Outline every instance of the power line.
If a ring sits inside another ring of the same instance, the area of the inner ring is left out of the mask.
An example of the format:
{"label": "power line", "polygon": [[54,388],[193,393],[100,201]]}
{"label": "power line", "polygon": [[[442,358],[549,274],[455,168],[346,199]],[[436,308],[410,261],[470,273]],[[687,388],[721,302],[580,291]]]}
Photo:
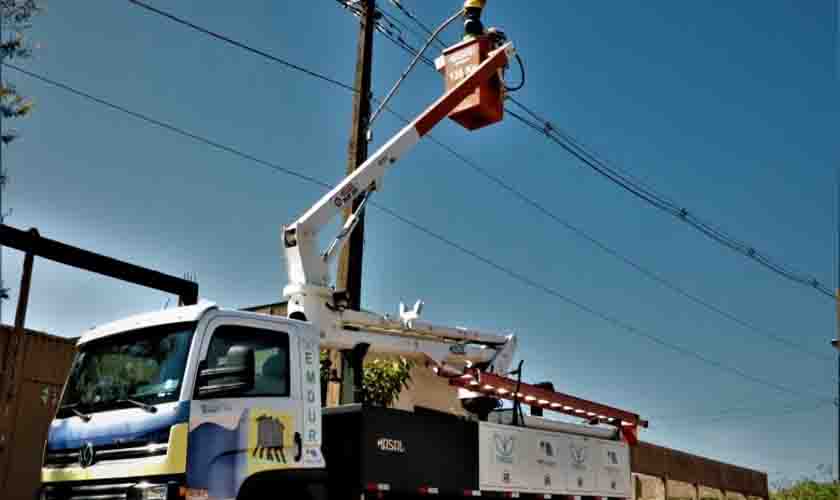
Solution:
{"label": "power line", "polygon": [[758,263],[777,274],[789,280],[812,288],[835,301],[835,294],[832,289],[813,276],[799,272],[775,260],[752,245],[727,233],[722,229],[700,218],[686,208],[633,179],[600,159],[569,134],[559,129],[551,122],[543,118],[538,114],[515,99],[511,98],[512,102],[531,115],[532,120],[518,115],[517,119],[553,142],[596,172],[636,197],[684,222],[718,243]]}
{"label": "power line", "polygon": [[131,3],[146,10],[166,18],[234,46],[265,58],[285,66],[290,69],[293,69],[324,81],[338,86],[355,93],[357,91],[354,87],[322,74],[308,69],[275,56],[266,52],[243,43],[221,34],[202,27],[186,20],[142,2],[138,0],[127,0]]}
{"label": "power line", "polygon": [[379,115],[382,110],[390,101],[396,93],[399,88],[416,65],[422,58],[424,53],[436,38],[436,36],[452,23],[462,16],[463,9],[460,9],[449,17],[439,26],[435,30],[430,37],[416,54],[406,70],[402,73],[400,77],[382,101],[379,106],[372,115],[369,121],[371,125]]}
{"label": "power line", "polygon": [[[416,50],[401,37],[394,34],[386,29],[377,26],[377,31],[394,44],[406,51],[412,53],[412,55],[416,55]],[[421,60],[424,64],[433,66],[434,62],[426,56],[421,56]]]}
{"label": "power line", "polygon": [[[673,420],[676,422],[668,422],[665,427],[684,425],[696,426],[705,423],[714,423],[727,420],[774,418],[786,416],[794,414],[809,413],[826,407],[832,405],[832,403],[824,401],[814,405],[788,405],[775,411],[768,408],[733,408],[715,413],[700,415],[691,415],[664,417],[656,417],[656,421],[669,420]],[[745,410],[749,413],[737,413]]]}
{"label": "power line", "polygon": [[441,48],[446,48],[446,45],[441,41],[439,39],[437,35],[433,34],[432,30],[427,26],[419,19],[409,10],[403,6],[400,0],[390,0],[390,3],[397,7],[406,17],[412,21],[429,36],[433,38]]}
{"label": "power line", "polygon": [[422,43],[426,37],[418,31],[381,7],[379,7],[378,10],[389,25],[394,28],[398,29],[404,33],[406,32],[410,33],[418,40]]}
{"label": "power line", "polygon": [[[422,43],[426,42],[427,38],[431,33],[425,36],[416,29],[401,20],[378,5],[376,11],[376,29],[396,44],[403,44],[410,46],[403,36],[408,31]],[[357,5],[358,0],[333,0],[338,4],[351,12],[355,17],[359,18],[363,12]],[[435,37],[431,40],[441,46],[440,40]]]}
{"label": "power line", "polygon": [[[644,338],[667,349],[697,360],[755,383],[769,387],[778,391],[802,397],[801,392],[779,384],[761,379],[751,375],[738,368],[729,366],[689,349],[676,345],[609,314],[595,309],[583,303],[569,297],[552,288],[491,260],[479,254],[388,209],[380,206],[380,210],[426,234],[431,237],[489,266],[530,287],[561,300],[567,304],[611,324],[617,328],[638,337]],[[819,401],[834,401],[824,396],[814,396],[817,393],[810,393]]]}
{"label": "power line", "polygon": [[[823,361],[834,361],[834,357],[818,352],[785,337],[771,332],[741,318],[688,291],[656,272],[644,266],[591,235],[582,229],[563,219],[544,205],[515,188],[474,161],[459,153],[451,147],[432,137],[430,140],[469,167],[516,198],[601,250],[676,293],[754,333],[802,354]],[[386,37],[408,53],[416,56],[417,49],[409,45],[397,42],[386,35]],[[537,126],[509,108],[507,112],[531,128]],[[433,61],[425,60],[426,65],[434,67]]]}
{"label": "power line", "polygon": [[[226,36],[218,34],[194,24],[188,21],[178,18],[158,9],[151,8],[150,10],[174,21],[217,39],[221,40],[259,55],[261,55],[273,61],[282,60],[264,51],[247,46]],[[142,6],[146,6],[137,0],[129,0],[130,2]],[[301,68],[304,73],[310,74],[311,72],[295,65],[296,68]],[[337,82],[338,85],[345,88],[350,87]],[[400,5],[398,5],[405,13],[406,9]],[[434,32],[429,31],[430,35],[434,36]],[[395,212],[393,216],[399,217]],[[446,242],[445,238],[440,240]],[[739,371],[736,367],[733,370]],[[421,229],[419,226],[415,228]],[[286,61],[283,62],[288,65]],[[698,354],[697,356],[703,357]]]}
{"label": "power line", "polygon": [[188,131],[187,130],[144,114],[129,109],[57,81],[24,69],[9,63],[2,63],[2,66],[15,70],[27,76],[91,101],[126,114],[138,119],[212,147],[235,155],[253,162],[258,163],[286,174],[308,182],[315,183],[327,188],[332,188],[329,184],[307,175],[284,167],[278,164],[266,161],[237,149]]}
{"label": "power line", "polygon": [[[544,135],[601,175],[605,177],[637,197],[687,223],[711,239],[755,261],[784,278],[812,288],[836,301],[836,293],[815,277],[798,272],[776,261],[753,246],[730,235],[721,229],[695,216],[693,212],[681,206],[672,199],[658,192],[630,174],[612,166],[572,136],[514,98],[509,96],[509,100],[531,116],[536,122],[516,116],[519,121]],[[397,1],[392,0],[407,17],[424,26],[410,11]],[[409,47],[402,47],[411,53],[416,54],[416,49]],[[432,61],[424,61],[428,65],[433,66]]]}
{"label": "power line", "polygon": [[[556,298],[581,311],[585,312],[637,337],[644,338],[660,346],[760,385],[782,392],[821,401],[834,401],[810,391],[810,395],[804,396],[802,392],[749,374],[740,369],[726,365],[689,349],[678,346],[607,313],[600,311],[567,296],[557,290],[536,281],[477,252],[398,213],[393,210],[378,203],[371,202],[372,206],[395,219],[440,242],[495,269],[521,283]],[[140,120],[165,129],[214,148],[237,156],[260,165],[328,189],[333,187],[326,182],[287,168],[232,147],[207,138],[182,128],[134,111],[68,85],[8,63],[2,65],[15,70],[25,75],[88,100],[126,114]]]}
{"label": "power line", "polygon": [[[562,300],[570,305],[610,323],[634,335],[642,337],[669,349],[729,372],[747,380],[772,388],[778,391],[799,395],[799,392],[784,386],[752,376],[737,368],[730,367],[698,353],[668,342],[609,315],[578,302],[545,285],[540,284],[473,251],[378,204],[372,204],[377,208],[422,232],[496,269],[525,284]],[[201,138],[203,143],[256,162],[260,164],[285,173],[290,173],[288,169],[216,142]],[[157,125],[182,134],[193,139],[201,137],[135,112],[130,112],[131,115]],[[296,172],[295,177],[311,181],[323,187],[330,187],[327,183]],[[189,22],[185,22],[185,26],[194,27],[206,34],[211,33]],[[74,92],[81,96],[91,98],[90,94]],[[107,102],[96,97],[95,101],[102,104]],[[70,87],[63,84],[60,87],[70,91]],[[32,72],[25,72],[33,77],[40,78]],[[230,40],[229,38],[213,36],[222,40]],[[115,109],[126,109],[113,105],[109,105]],[[829,400],[820,395],[819,400]],[[41,80],[50,83],[57,83],[45,79]],[[243,46],[239,42],[233,42],[237,46]],[[255,53],[265,53],[259,50]],[[134,4],[137,0],[131,0]],[[15,69],[19,68],[9,65]]]}

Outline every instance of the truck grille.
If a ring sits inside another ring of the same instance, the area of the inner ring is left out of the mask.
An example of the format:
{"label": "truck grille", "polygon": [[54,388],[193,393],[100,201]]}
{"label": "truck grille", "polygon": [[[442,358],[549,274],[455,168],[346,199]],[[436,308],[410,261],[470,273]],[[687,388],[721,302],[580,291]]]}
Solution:
{"label": "truck grille", "polygon": [[179,490],[179,486],[184,484],[185,477],[181,475],[161,476],[115,480],[104,480],[77,482],[47,483],[42,486],[42,499],[47,500],[129,500],[138,496],[136,490],[131,491],[133,487],[145,484],[168,485],[168,498],[176,498]]}
{"label": "truck grille", "polygon": [[[168,444],[148,444],[139,446],[135,445],[106,445],[95,448],[94,460],[92,464],[114,460],[143,458],[154,456],[166,455],[168,451]],[[44,467],[57,468],[71,466],[79,464],[79,458],[80,452],[77,448],[76,450],[56,450],[47,452],[44,463]]]}

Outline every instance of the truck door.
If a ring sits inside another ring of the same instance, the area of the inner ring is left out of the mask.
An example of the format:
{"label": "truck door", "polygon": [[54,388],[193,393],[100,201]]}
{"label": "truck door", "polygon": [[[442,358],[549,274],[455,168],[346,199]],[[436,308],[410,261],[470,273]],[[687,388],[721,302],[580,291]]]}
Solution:
{"label": "truck door", "polygon": [[239,318],[234,321],[220,317],[209,321],[200,351],[199,371],[225,367],[228,354],[232,348],[254,350],[254,375],[253,388],[202,398],[199,388],[202,377],[196,377],[196,389],[191,405],[187,460],[187,486],[211,498],[234,498],[245,480],[254,474],[299,467],[302,462],[303,408],[300,375],[300,352],[294,326]]}

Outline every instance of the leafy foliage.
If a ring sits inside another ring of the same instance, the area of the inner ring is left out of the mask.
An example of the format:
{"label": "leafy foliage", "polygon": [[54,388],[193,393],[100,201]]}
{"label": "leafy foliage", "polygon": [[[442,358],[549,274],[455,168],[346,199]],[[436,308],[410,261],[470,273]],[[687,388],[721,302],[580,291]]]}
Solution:
{"label": "leafy foliage", "polygon": [[[410,372],[414,363],[401,357],[397,359],[374,359],[365,363],[362,387],[365,401],[371,405],[385,407],[391,406],[396,400],[403,389],[408,388],[411,380]],[[327,384],[330,383],[332,367],[330,365],[327,351],[320,351],[320,372],[322,392],[322,396],[325,396]]]}
{"label": "leafy foliage", "polygon": [[403,388],[408,388],[411,379],[410,374],[413,363],[401,357],[394,360],[375,359],[365,365],[364,372],[363,389],[365,400],[372,405],[386,407],[393,405]]}
{"label": "leafy foliage", "polygon": [[840,498],[840,486],[837,482],[833,483],[822,483],[811,479],[807,479],[798,482],[787,488],[771,493],[771,500],[835,500]]}
{"label": "leafy foliage", "polygon": [[807,477],[795,482],[784,479],[774,481],[772,490],[776,490],[771,495],[771,500],[835,500],[840,498],[840,482],[832,481],[834,474],[831,466],[823,464],[817,467],[817,474]]}
{"label": "leafy foliage", "polygon": [[[33,48],[26,42],[25,32],[32,27],[31,20],[42,11],[37,0],[0,0],[0,24],[3,36],[0,40],[0,62],[16,59],[25,59],[31,57]],[[13,84],[4,81],[0,82],[0,117],[5,118],[19,118],[29,114],[33,106],[32,101],[21,95]],[[0,135],[0,143],[5,145],[17,138],[17,133],[11,130],[1,130]]]}
{"label": "leafy foliage", "polygon": [[0,0],[0,9],[2,12],[3,28],[12,30],[18,32],[31,28],[31,19],[43,10],[38,4],[38,0]]}

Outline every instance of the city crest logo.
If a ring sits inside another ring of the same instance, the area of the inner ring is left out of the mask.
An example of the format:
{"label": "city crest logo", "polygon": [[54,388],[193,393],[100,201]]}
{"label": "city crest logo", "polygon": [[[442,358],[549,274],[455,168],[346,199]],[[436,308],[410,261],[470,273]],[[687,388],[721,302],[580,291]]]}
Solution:
{"label": "city crest logo", "polygon": [[572,462],[572,466],[577,469],[586,469],[587,449],[585,446],[577,447],[573,444],[570,444],[570,451]]}
{"label": "city crest logo", "polygon": [[506,436],[499,434],[494,434],[494,438],[496,457],[497,462],[511,464],[514,462],[515,440],[515,436]]}

